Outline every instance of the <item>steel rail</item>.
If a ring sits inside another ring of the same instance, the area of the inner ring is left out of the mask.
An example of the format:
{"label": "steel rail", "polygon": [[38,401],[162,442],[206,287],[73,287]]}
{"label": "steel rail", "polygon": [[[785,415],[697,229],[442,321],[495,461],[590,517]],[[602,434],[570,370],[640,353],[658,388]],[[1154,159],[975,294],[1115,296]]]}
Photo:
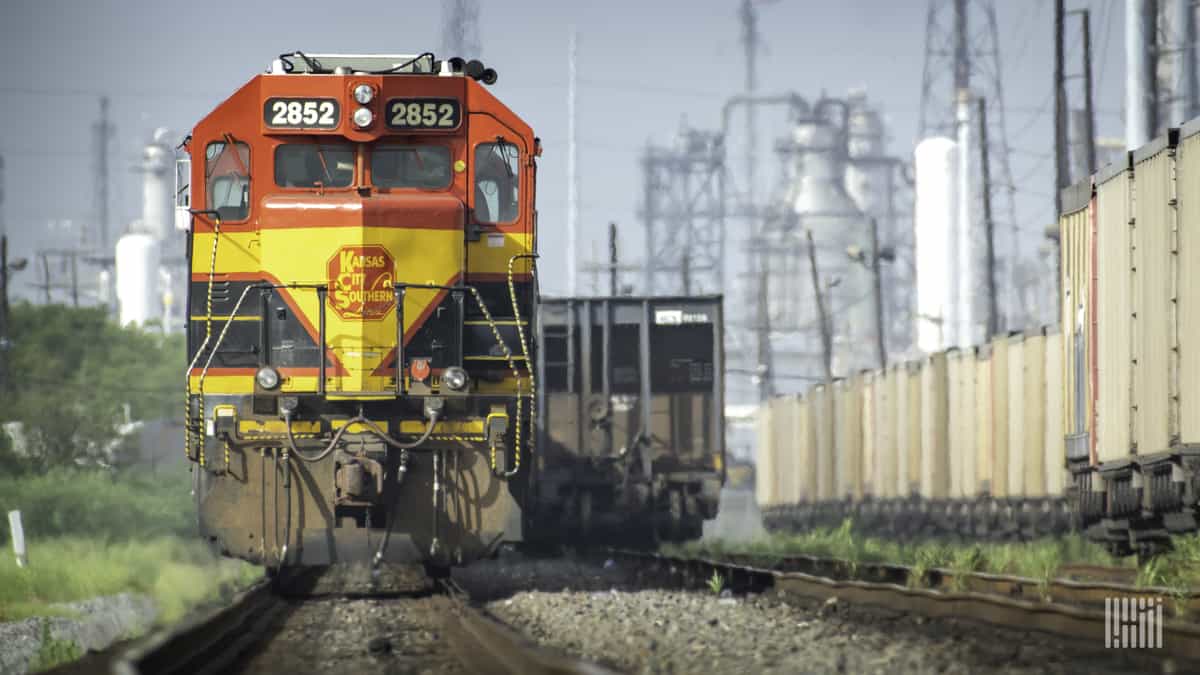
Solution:
{"label": "steel rail", "polygon": [[531,643],[518,633],[480,608],[472,606],[466,593],[454,581],[445,581],[444,585],[454,604],[445,621],[446,637],[455,648],[455,652],[469,672],[490,673],[514,675],[605,675],[613,672],[597,664],[564,656],[557,652]]}
{"label": "steel rail", "polygon": [[[272,629],[279,612],[287,607],[287,599],[297,596],[281,594],[272,580],[264,580],[236,596],[230,604],[195,615],[176,626],[153,634],[120,652],[109,670],[115,675],[219,674],[235,671],[237,662],[252,651]],[[444,618],[445,636],[453,653],[469,672],[546,675],[606,675],[612,671],[593,663],[571,658],[533,643],[471,603],[468,594],[453,581],[445,580],[440,584],[451,602]],[[372,594],[351,594],[346,597],[377,597]],[[330,595],[317,593],[303,597],[321,598]]]}
{"label": "steel rail", "polygon": [[[1042,580],[1020,576],[979,572],[965,572],[944,568],[931,568],[924,570],[919,585],[911,579],[915,568],[897,564],[847,561],[842,559],[797,555],[778,558],[733,553],[722,557],[735,564],[747,567],[761,567],[782,572],[797,572],[829,578],[880,582],[950,591],[968,591],[1049,601],[1074,606],[1103,608],[1106,598],[1131,598],[1153,596],[1169,598],[1187,615],[1200,617],[1200,591],[1181,593],[1169,588],[1154,586],[1136,586],[1115,581],[1125,568],[1109,568],[1097,566],[1065,566],[1064,571],[1067,576]],[[1073,570],[1092,579],[1070,579]],[[762,564],[770,559],[771,565]]]}
{"label": "steel rail", "polygon": [[113,663],[111,671],[114,675],[163,675],[194,673],[202,675],[224,673],[267,631],[278,612],[284,607],[283,599],[273,591],[271,580],[265,579],[236,596],[230,604],[195,615],[172,628],[158,632],[124,650]]}
{"label": "steel rail", "polygon": [[[908,583],[915,570],[900,565],[860,564],[830,559],[801,557],[785,559],[790,569],[770,569],[745,564],[700,558],[680,558],[636,551],[614,550],[606,554],[690,588],[703,587],[714,574],[720,575],[725,585],[738,592],[761,592],[771,588],[818,601],[836,597],[850,603],[929,617],[967,619],[1018,630],[1033,630],[1079,640],[1079,645],[1103,649],[1109,624],[1104,611],[1104,597],[1171,597],[1168,589],[1131,587],[1110,583],[1057,580],[1046,582],[1020,577],[974,573],[957,578],[950,570],[926,570],[921,585]],[[1168,618],[1162,624],[1162,650],[1140,650],[1146,653],[1168,655],[1200,666],[1200,623]],[[1189,609],[1196,606],[1196,593],[1183,598]],[[808,563],[810,572],[795,571]]]}

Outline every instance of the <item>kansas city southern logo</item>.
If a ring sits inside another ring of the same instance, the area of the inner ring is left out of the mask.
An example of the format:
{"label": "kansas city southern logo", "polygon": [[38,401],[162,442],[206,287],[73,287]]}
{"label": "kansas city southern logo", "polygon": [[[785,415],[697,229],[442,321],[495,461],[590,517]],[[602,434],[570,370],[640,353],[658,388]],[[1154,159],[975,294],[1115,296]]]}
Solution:
{"label": "kansas city southern logo", "polygon": [[394,261],[386,249],[380,245],[343,246],[327,263],[329,296],[332,310],[344,320],[371,320],[383,318],[395,303],[394,278]]}

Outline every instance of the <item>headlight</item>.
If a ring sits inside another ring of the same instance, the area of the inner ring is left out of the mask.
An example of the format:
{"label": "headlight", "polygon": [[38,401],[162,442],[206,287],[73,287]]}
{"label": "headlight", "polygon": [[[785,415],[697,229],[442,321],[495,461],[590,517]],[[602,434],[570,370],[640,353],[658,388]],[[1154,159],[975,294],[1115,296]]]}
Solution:
{"label": "headlight", "polygon": [[279,385],[280,379],[278,372],[272,368],[268,367],[263,367],[258,370],[256,374],[256,380],[260,388],[268,390],[274,389]]}
{"label": "headlight", "polygon": [[361,128],[365,128],[371,125],[373,121],[373,113],[367,108],[363,107],[356,110],[353,115],[353,120],[356,126]]}
{"label": "headlight", "polygon": [[372,87],[367,84],[360,84],[353,89],[353,97],[359,104],[364,105],[368,104],[373,98],[374,92]]}
{"label": "headlight", "polygon": [[455,391],[461,391],[466,387],[469,379],[465,370],[459,367],[452,366],[443,371],[442,380],[446,387]]}

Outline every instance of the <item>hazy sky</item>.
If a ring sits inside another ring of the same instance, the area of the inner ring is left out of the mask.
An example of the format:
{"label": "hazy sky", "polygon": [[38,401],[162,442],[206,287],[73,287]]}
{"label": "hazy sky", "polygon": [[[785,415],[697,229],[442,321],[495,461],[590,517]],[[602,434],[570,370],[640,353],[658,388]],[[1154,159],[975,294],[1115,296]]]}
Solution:
{"label": "hazy sky", "polygon": [[[0,8],[0,150],[6,160],[4,218],[19,255],[66,236],[56,222],[90,223],[94,205],[90,132],[102,93],[110,95],[117,132],[113,164],[113,224],[117,234],[140,212],[139,176],[134,172],[140,144],[160,125],[184,134],[209,109],[285,51],[415,53],[440,47],[440,3],[290,0],[286,3],[238,2],[4,0]],[[683,119],[696,128],[715,128],[723,99],[741,90],[743,66],[736,0],[567,2],[555,0],[480,1],[483,59],[500,72],[495,94],[528,120],[544,142],[538,197],[543,253],[561,251],[564,244],[567,35],[571,24],[579,28],[579,160],[582,202],[580,259],[602,249],[607,221],[622,224],[623,247],[631,259],[641,257],[641,231],[636,219],[641,179],[637,158],[647,141],[670,142]],[[760,28],[767,49],[760,57],[760,91],[796,90],[810,97],[862,87],[887,115],[891,153],[908,156],[917,129],[927,1],[923,0],[845,0],[841,2],[786,0],[762,4]],[[997,0],[1008,126],[1020,220],[1041,227],[1052,220],[1052,3],[1047,0]],[[1121,134],[1123,1],[1068,2],[1068,8],[1092,7],[1100,135]],[[543,288],[561,292],[566,287],[562,257],[543,255]],[[765,150],[784,129],[764,115],[759,147]],[[1072,33],[1067,56],[1078,58],[1078,38]]]}

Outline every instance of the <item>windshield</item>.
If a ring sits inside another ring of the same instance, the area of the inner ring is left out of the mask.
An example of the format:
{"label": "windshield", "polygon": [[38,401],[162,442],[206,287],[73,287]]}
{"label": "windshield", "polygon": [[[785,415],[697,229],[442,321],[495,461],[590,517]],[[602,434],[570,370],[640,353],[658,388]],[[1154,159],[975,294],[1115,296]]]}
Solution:
{"label": "windshield", "polygon": [[384,145],[375,147],[371,156],[371,181],[374,186],[385,188],[409,188],[442,189],[448,187],[451,181],[451,165],[449,148],[444,146],[418,146]]}
{"label": "windshield", "polygon": [[349,187],[353,181],[355,162],[355,150],[350,144],[312,143],[297,143],[277,146],[275,153],[275,182],[279,187],[302,188],[312,188],[317,187],[336,188]]}

